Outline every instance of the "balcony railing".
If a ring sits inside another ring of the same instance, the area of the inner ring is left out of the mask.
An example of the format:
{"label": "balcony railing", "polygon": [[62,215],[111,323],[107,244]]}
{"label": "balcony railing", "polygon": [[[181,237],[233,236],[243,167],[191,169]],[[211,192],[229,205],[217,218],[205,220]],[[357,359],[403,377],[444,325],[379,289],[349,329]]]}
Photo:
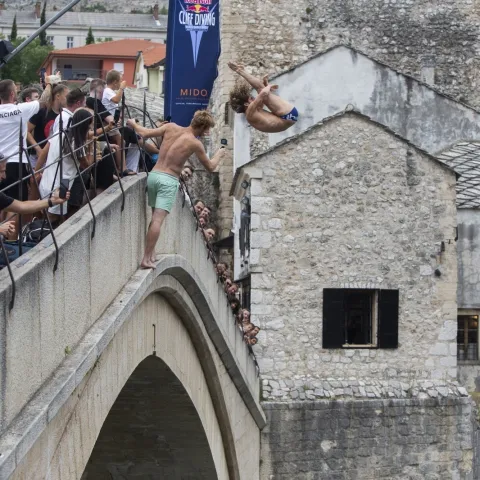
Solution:
{"label": "balcony railing", "polygon": [[65,69],[59,69],[61,73],[63,80],[76,80],[83,81],[89,78],[105,78],[105,71],[100,69],[76,68],[78,69],[63,68]]}

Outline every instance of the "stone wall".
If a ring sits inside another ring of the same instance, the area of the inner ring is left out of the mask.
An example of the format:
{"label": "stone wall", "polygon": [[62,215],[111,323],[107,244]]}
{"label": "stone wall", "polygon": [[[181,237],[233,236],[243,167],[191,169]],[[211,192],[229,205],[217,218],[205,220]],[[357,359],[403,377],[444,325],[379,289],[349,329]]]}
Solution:
{"label": "stone wall", "polygon": [[[135,118],[136,118],[143,123],[144,98],[146,97],[147,110],[154,122],[164,117],[164,97],[144,90],[133,88],[127,88],[125,92],[126,101],[130,108],[130,115]],[[147,116],[147,128],[152,128]]]}
{"label": "stone wall", "polygon": [[466,388],[468,392],[472,393],[475,392],[480,392],[480,364],[477,362],[463,362],[458,365],[458,380],[459,384]]}
{"label": "stone wall", "polygon": [[[222,50],[225,55],[252,67],[254,73],[279,73],[334,45],[345,44],[358,48],[399,70],[436,85],[459,100],[463,100],[474,105],[479,105],[480,99],[475,79],[480,65],[478,58],[480,9],[471,0],[457,0],[446,2],[399,0],[344,1],[328,0],[301,0],[294,2],[283,0],[259,2],[254,0],[235,0],[222,10],[222,20],[230,26],[222,39]],[[238,34],[230,36],[231,31]]]}
{"label": "stone wall", "polygon": [[261,436],[261,479],[304,480],[312,478],[319,480],[381,480],[444,480],[448,479],[475,480],[472,464],[474,449],[473,438],[477,436],[478,428],[474,418],[475,413],[470,398],[451,397],[443,399],[409,400],[319,401],[315,402],[279,403],[265,402],[263,406],[267,415],[268,423]]}
{"label": "stone wall", "polygon": [[[232,0],[221,5],[221,27],[222,53],[219,64],[219,72],[212,98],[212,109],[215,113],[218,125],[217,136],[231,139],[230,125],[225,125],[225,106],[228,99],[228,93],[236,78],[226,65],[229,60],[242,61],[253,74],[277,74],[287,70],[335,45],[342,44],[353,46],[394,68],[423,80],[459,100],[479,107],[480,101],[476,79],[480,65],[479,57],[480,9],[470,0],[453,0],[446,2],[399,0],[344,1],[332,0],[301,0],[294,2],[287,0],[269,0],[262,2],[254,0]],[[233,215],[231,203],[225,196],[231,184],[231,163],[226,163],[220,174],[221,199],[220,204],[222,223],[227,229]]]}
{"label": "stone wall", "polygon": [[[345,114],[326,123],[260,157],[248,167],[261,171],[262,178],[250,180],[252,220],[250,263],[252,275],[252,313],[254,322],[262,328],[256,348],[263,379],[293,381],[299,389],[326,378],[394,380],[413,384],[420,379],[434,379],[446,382],[456,379],[456,337],[457,331],[455,222],[455,175],[431,157],[427,156],[364,117],[356,114]],[[400,293],[399,320],[399,347],[395,349],[322,349],[322,288],[398,289]],[[441,271],[440,278],[433,274],[438,265]],[[445,251],[440,255],[441,241],[445,241]]]}

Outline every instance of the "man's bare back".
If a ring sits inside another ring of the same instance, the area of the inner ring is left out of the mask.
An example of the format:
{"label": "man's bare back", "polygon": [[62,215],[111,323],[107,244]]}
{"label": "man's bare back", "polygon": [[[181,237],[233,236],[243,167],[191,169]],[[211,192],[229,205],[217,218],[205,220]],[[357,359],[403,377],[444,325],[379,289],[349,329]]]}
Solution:
{"label": "man's bare back", "polygon": [[173,123],[164,125],[163,140],[160,147],[159,158],[153,170],[170,174],[179,177],[185,164],[189,157],[197,151],[200,146],[203,150],[203,145],[193,134],[190,128],[181,127]]}
{"label": "man's bare back", "polygon": [[[223,149],[218,150],[214,157],[210,160],[206,153],[202,142],[198,139],[195,131],[191,127],[182,127],[174,123],[165,123],[158,128],[154,129],[150,129],[140,126],[133,120],[128,120],[127,124],[131,127],[144,138],[148,138],[161,137],[161,143],[158,161],[152,171],[167,173],[176,177],[180,177],[183,168],[190,155],[195,154],[199,160],[208,171],[213,172],[218,165],[223,155]],[[208,130],[203,132],[203,135],[208,135]]]}

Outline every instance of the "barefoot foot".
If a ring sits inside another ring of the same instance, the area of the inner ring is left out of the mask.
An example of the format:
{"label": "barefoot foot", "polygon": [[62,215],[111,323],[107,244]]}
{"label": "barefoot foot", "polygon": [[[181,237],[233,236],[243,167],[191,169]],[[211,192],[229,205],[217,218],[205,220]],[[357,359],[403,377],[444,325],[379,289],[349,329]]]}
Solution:
{"label": "barefoot foot", "polygon": [[149,261],[142,261],[141,266],[142,269],[154,269],[156,268],[155,264]]}

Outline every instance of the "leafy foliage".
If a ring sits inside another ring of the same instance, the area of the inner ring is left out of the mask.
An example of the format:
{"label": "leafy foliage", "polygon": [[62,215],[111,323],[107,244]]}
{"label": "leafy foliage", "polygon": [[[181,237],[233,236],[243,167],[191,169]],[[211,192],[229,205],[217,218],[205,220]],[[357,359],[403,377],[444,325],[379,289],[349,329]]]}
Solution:
{"label": "leafy foliage", "polygon": [[113,10],[109,10],[101,3],[93,3],[95,4],[87,5],[83,5],[80,7],[80,11],[83,12],[94,12],[105,13],[110,12]]}
{"label": "leafy foliage", "polygon": [[86,45],[94,44],[95,42],[95,40],[92,29],[90,26],[89,28],[86,40]]}
{"label": "leafy foliage", "polygon": [[[39,34],[39,40],[41,45],[44,46],[48,46],[46,30]],[[42,26],[46,23],[46,2],[45,0],[41,14],[40,23],[41,27]]]}
{"label": "leafy foliage", "polygon": [[15,15],[12,26],[10,37],[10,41],[15,41],[17,38],[17,26],[16,15]]}
{"label": "leafy foliage", "polygon": [[[1,79],[10,79],[23,85],[27,85],[33,83],[38,83],[39,77],[38,71],[41,65],[53,47],[49,45],[41,45],[40,39],[36,39],[26,47],[10,61],[0,70]],[[11,43],[16,48],[26,39],[19,37]]]}

